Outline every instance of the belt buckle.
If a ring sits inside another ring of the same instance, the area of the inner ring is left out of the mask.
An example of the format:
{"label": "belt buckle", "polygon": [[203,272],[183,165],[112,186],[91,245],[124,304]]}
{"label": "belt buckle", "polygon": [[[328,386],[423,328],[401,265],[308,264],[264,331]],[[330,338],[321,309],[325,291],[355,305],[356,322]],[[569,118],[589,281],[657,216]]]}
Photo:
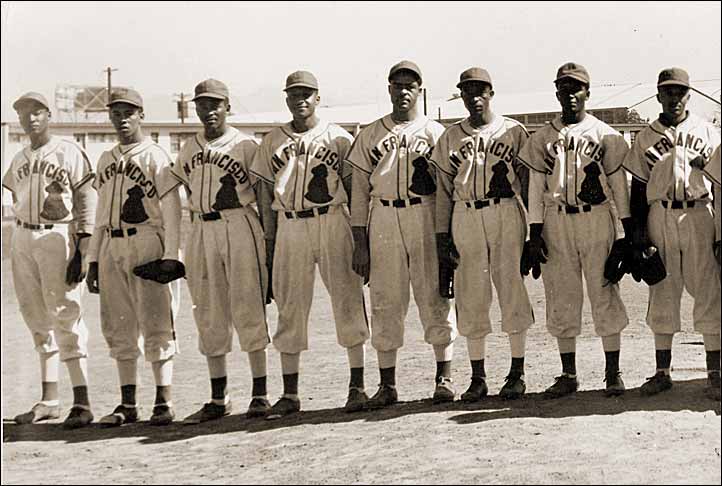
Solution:
{"label": "belt buckle", "polygon": [[393,200],[392,203],[393,207],[400,208],[405,208],[406,206],[406,202],[403,200],[399,199],[397,200]]}

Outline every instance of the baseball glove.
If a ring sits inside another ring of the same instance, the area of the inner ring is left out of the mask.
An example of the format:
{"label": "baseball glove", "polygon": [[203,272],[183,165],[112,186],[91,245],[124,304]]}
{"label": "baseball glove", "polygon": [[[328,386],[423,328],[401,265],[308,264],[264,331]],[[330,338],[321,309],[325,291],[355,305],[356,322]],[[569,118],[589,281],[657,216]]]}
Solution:
{"label": "baseball glove", "polygon": [[520,271],[522,275],[527,276],[531,272],[534,279],[538,279],[541,274],[541,264],[547,263],[548,250],[545,242],[542,236],[542,232],[543,224],[535,223],[530,225],[530,239],[524,243],[520,264]]}
{"label": "baseball glove", "polygon": [[177,260],[171,259],[158,259],[142,265],[136,266],[133,271],[135,275],[141,278],[154,281],[162,284],[166,284],[180,278],[185,277],[185,267],[183,263]]}
{"label": "baseball glove", "polygon": [[458,266],[458,261],[460,256],[449,233],[437,233],[436,236],[438,262],[439,270],[439,291],[441,296],[448,299],[454,298],[454,293],[453,282],[454,272]]}
{"label": "baseball glove", "polygon": [[638,276],[650,286],[654,285],[662,281],[667,276],[666,268],[657,248],[651,244],[647,249],[642,252],[638,257],[635,265]]}
{"label": "baseball glove", "polygon": [[616,284],[622,279],[625,274],[632,272],[632,253],[633,251],[630,239],[623,238],[615,240],[605,262],[604,275],[609,284]]}

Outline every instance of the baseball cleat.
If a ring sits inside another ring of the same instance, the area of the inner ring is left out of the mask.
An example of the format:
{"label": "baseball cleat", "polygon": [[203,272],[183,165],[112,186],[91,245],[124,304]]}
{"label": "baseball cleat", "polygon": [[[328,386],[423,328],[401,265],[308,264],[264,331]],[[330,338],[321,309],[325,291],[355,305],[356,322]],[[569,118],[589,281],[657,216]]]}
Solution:
{"label": "baseball cleat", "polygon": [[273,405],[266,416],[266,420],[273,420],[281,418],[288,415],[296,413],[300,411],[300,399],[294,399],[283,396]]}
{"label": "baseball cleat", "polygon": [[488,394],[488,387],[486,383],[484,378],[472,378],[471,383],[469,387],[461,396],[461,400],[468,403],[475,402],[480,400]]}
{"label": "baseball cleat", "polygon": [[705,395],[709,398],[718,402],[720,402],[721,398],[721,382],[720,371],[713,371],[708,373],[708,385],[705,389]]}
{"label": "baseball cleat", "polygon": [[152,415],[149,421],[150,425],[163,426],[169,425],[173,422],[175,418],[175,414],[174,410],[172,406],[164,403],[154,405]]}
{"label": "baseball cleat", "polygon": [[91,411],[88,407],[79,405],[74,405],[71,409],[68,415],[62,424],[63,428],[68,429],[74,429],[84,427],[91,423],[95,419]]}
{"label": "baseball cleat", "polygon": [[555,383],[549,387],[544,392],[544,398],[558,398],[572,394],[576,392],[578,388],[578,382],[576,377],[572,377],[566,374],[562,374],[561,376],[555,377]]}
{"label": "baseball cleat", "polygon": [[98,422],[101,427],[116,427],[125,424],[134,423],[138,421],[139,419],[138,407],[129,407],[121,404],[116,407],[111,414],[102,417]]}
{"label": "baseball cleat", "polygon": [[438,379],[432,399],[432,404],[439,404],[453,402],[455,398],[455,392],[451,378],[442,376]]}
{"label": "baseball cleat", "polygon": [[201,409],[183,420],[183,425],[193,425],[212,420],[219,419],[230,414],[232,410],[232,404],[229,400],[225,405],[218,405],[212,402],[209,402],[203,405]]}
{"label": "baseball cleat", "polygon": [[505,379],[505,383],[501,389],[499,395],[502,399],[513,400],[520,398],[526,392],[526,387],[524,379],[524,375],[518,374],[509,374]]}
{"label": "baseball cleat", "polygon": [[246,415],[247,418],[252,418],[265,417],[268,413],[271,408],[271,404],[266,398],[260,397],[254,397],[251,401],[248,408]]}
{"label": "baseball cleat", "polygon": [[56,419],[60,417],[59,405],[50,406],[40,402],[34,405],[28,412],[17,415],[14,419],[16,424],[29,424],[45,420]]}
{"label": "baseball cleat", "polygon": [[605,379],[606,387],[604,392],[605,396],[609,397],[614,396],[622,396],[625,392],[625,386],[623,381],[621,377],[621,372],[615,370],[613,371],[607,371],[605,374]]}
{"label": "baseball cleat", "polygon": [[398,397],[396,388],[390,385],[380,384],[377,392],[367,401],[367,409],[380,409],[394,404],[398,402]]}
{"label": "baseball cleat", "polygon": [[345,412],[350,413],[362,411],[365,407],[369,399],[363,388],[351,387],[349,389],[347,401],[344,407]]}
{"label": "baseball cleat", "polygon": [[641,385],[640,390],[641,395],[646,396],[651,396],[672,388],[673,384],[670,376],[659,370],[654,376],[647,378],[647,381]]}

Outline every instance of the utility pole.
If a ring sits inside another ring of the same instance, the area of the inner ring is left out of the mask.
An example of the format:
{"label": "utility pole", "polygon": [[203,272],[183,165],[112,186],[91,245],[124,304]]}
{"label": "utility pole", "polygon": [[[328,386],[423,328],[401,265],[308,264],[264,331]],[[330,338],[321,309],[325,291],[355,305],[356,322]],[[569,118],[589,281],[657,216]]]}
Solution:
{"label": "utility pole", "polygon": [[174,93],[174,95],[180,98],[176,100],[177,104],[177,108],[178,116],[181,120],[181,123],[184,124],[185,119],[188,115],[188,101],[186,100],[186,96],[191,96],[190,94],[186,94],[182,92],[180,93]]}
{"label": "utility pole", "polygon": [[114,69],[109,66],[104,70],[107,74],[107,103],[111,102],[110,101],[110,97],[112,89],[112,87],[111,76],[113,71],[117,71],[119,69]]}

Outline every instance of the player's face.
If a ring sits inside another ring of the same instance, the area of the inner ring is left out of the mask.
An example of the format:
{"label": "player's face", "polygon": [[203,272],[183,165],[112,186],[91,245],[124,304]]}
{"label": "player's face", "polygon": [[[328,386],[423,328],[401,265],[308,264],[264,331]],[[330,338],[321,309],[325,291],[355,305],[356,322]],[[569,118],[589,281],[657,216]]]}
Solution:
{"label": "player's face", "polygon": [[570,78],[564,78],[556,83],[557,91],[556,96],[561,105],[563,113],[578,113],[584,111],[586,102],[590,93],[588,87],[583,82]]}
{"label": "player's face", "polygon": [[467,109],[471,116],[480,115],[486,112],[490,105],[494,92],[489,84],[482,82],[472,81],[462,84],[461,91],[461,96]]}
{"label": "player's face", "polygon": [[318,91],[308,87],[295,87],[287,90],[286,93],[287,94],[286,103],[294,118],[308,118],[314,115],[316,107],[317,107],[320,101],[320,96],[318,95]]}
{"label": "player's face", "polygon": [[686,108],[686,106],[690,98],[690,93],[687,87],[676,85],[671,85],[667,86],[658,87],[658,93],[657,98],[661,105],[664,113],[673,118],[678,118],[684,115]]}
{"label": "player's face", "polygon": [[17,110],[19,121],[25,133],[30,136],[37,135],[44,133],[48,130],[48,124],[51,116],[49,110],[39,102],[33,100],[22,104]]}
{"label": "player's face", "polygon": [[418,79],[413,73],[402,70],[395,74],[390,81],[389,88],[389,92],[392,104],[397,112],[407,112],[411,110],[415,107],[420,91],[420,84]]}
{"label": "player's face", "polygon": [[141,130],[141,122],[144,117],[142,109],[131,104],[121,102],[112,104],[110,108],[110,119],[118,135],[122,141],[130,139]]}
{"label": "player's face", "polygon": [[215,131],[224,126],[230,106],[227,100],[207,97],[203,97],[195,100],[195,106],[197,115],[204,126],[206,130]]}

